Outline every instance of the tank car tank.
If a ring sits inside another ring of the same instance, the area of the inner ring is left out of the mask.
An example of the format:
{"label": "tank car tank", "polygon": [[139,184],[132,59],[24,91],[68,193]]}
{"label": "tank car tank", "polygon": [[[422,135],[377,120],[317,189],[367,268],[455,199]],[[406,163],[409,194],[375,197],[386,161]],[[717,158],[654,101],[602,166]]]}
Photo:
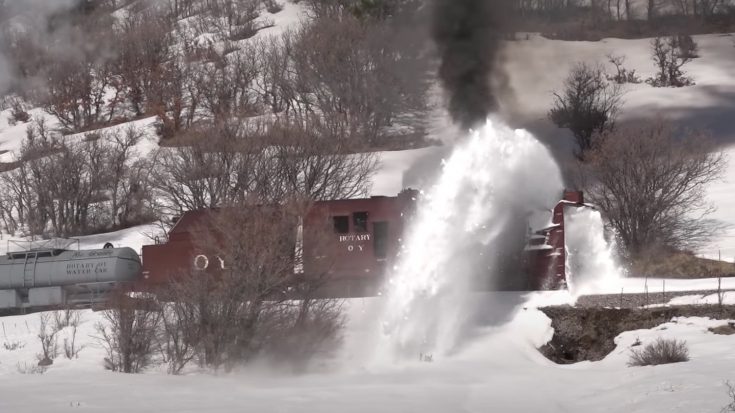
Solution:
{"label": "tank car tank", "polygon": [[0,309],[32,308],[99,301],[107,292],[117,284],[135,281],[141,272],[141,260],[132,248],[106,248],[102,249],[73,251],[60,249],[33,250],[18,252],[10,252],[0,258]]}

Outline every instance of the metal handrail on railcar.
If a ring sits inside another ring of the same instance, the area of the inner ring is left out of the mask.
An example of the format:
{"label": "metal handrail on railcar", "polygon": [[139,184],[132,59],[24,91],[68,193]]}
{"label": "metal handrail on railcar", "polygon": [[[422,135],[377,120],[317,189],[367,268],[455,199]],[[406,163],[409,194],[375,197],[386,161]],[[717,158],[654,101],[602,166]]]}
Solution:
{"label": "metal handrail on railcar", "polygon": [[[16,252],[38,250],[72,250],[71,246],[76,242],[76,250],[80,251],[80,240],[77,238],[50,238],[52,239],[34,240],[12,240],[8,239],[6,242],[6,253]],[[17,247],[11,250],[11,244]]]}

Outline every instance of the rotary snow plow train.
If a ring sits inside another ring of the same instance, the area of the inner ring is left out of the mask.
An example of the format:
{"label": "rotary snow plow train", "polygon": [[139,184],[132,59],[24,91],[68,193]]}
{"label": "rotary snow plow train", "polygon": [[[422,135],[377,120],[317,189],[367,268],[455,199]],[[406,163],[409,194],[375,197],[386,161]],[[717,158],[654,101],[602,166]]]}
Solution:
{"label": "rotary snow plow train", "polygon": [[[112,290],[121,286],[139,291],[164,287],[175,275],[195,271],[217,272],[224,268],[222,257],[208,256],[198,248],[198,231],[205,227],[210,211],[189,211],[180,217],[169,232],[166,243],[142,246],[142,257],[130,247],[114,248],[108,243],[105,248],[88,250],[72,250],[60,248],[31,248],[24,251],[9,252],[0,258],[0,315],[68,306],[87,307],[104,301]],[[404,228],[412,215],[417,195],[415,190],[404,190],[395,197],[375,196],[370,198],[318,201],[302,219],[302,234],[308,234],[307,227],[328,224],[329,229],[328,242],[320,243],[315,255],[331,257],[326,282],[320,294],[332,297],[360,297],[377,295],[398,252]],[[566,284],[564,234],[564,211],[570,207],[576,208],[585,206],[581,192],[565,191],[561,200],[553,210],[548,225],[536,230],[529,229],[522,255],[525,290],[565,288]],[[301,270],[307,274],[316,270],[316,260],[306,255]],[[305,236],[301,241],[305,247],[312,241]]]}

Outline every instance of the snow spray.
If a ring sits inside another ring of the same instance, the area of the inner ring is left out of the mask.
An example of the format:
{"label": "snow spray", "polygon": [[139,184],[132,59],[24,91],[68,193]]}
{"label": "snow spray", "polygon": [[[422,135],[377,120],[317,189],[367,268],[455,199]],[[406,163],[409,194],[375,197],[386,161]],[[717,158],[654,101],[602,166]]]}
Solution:
{"label": "snow spray", "polygon": [[[442,170],[434,186],[422,192],[395,265],[390,273],[384,296],[383,312],[379,320],[379,338],[374,361],[390,363],[402,359],[411,359],[428,354],[434,357],[451,354],[463,340],[474,309],[471,304],[477,273],[492,278],[498,262],[494,253],[505,241],[502,235],[509,221],[520,215],[529,216],[541,210],[549,211],[558,202],[563,186],[560,170],[547,148],[526,131],[512,129],[498,121],[489,119],[483,126],[473,131],[455,146],[450,156],[443,161]],[[605,259],[597,260],[597,255],[604,252],[601,221],[599,225],[581,229],[588,236],[574,239],[574,256],[577,261],[589,260],[588,264],[578,266],[580,277],[587,272],[592,273],[610,264]],[[484,257],[478,269],[478,262],[467,262],[462,253],[477,245]],[[586,240],[593,240],[591,252],[582,254]],[[575,219],[573,224],[587,225],[583,219]]]}

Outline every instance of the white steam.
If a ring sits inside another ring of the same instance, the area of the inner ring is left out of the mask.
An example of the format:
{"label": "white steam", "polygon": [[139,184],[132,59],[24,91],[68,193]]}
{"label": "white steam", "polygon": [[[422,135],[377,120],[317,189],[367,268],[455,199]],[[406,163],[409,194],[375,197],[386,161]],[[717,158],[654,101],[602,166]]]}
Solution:
{"label": "white steam", "polygon": [[[6,0],[1,2],[3,7],[0,13],[0,43],[5,43],[11,41],[4,36],[17,33],[32,34],[30,37],[34,43],[42,43],[49,48],[52,55],[61,56],[77,55],[84,45],[60,33],[49,33],[49,21],[52,16],[56,16],[60,13],[70,10],[80,3],[75,0]],[[31,81],[36,82],[40,80],[17,79],[13,72],[11,63],[13,58],[3,55],[3,48],[0,46],[0,94],[6,92],[8,88],[18,81]],[[56,26],[60,25],[62,21],[55,21]]]}
{"label": "white steam", "polygon": [[[389,282],[384,312],[381,321],[381,341],[378,346],[377,361],[390,362],[398,357],[416,358],[420,353],[439,355],[450,353],[460,343],[465,325],[473,310],[468,294],[473,288],[473,275],[478,273],[492,279],[495,261],[492,254],[505,242],[500,235],[511,220],[519,216],[526,216],[540,209],[549,210],[558,200],[563,188],[560,171],[547,149],[526,131],[513,129],[490,119],[482,128],[473,132],[455,147],[452,153],[444,162],[437,183],[422,195]],[[480,269],[463,257],[463,253],[479,244],[486,256]]]}

